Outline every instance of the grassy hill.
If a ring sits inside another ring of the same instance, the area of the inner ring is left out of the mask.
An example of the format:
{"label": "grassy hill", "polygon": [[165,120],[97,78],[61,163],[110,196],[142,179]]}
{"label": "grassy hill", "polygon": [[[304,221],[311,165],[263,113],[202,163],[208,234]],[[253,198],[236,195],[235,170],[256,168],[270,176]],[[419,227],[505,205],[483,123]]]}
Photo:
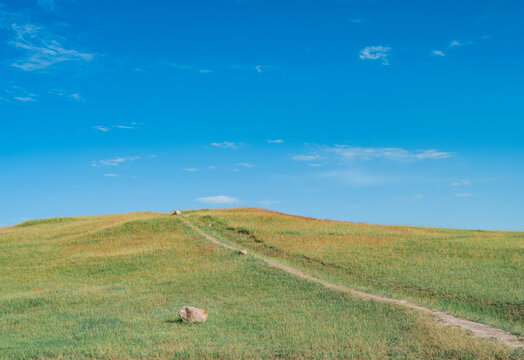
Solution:
{"label": "grassy hill", "polygon": [[[155,213],[132,213],[120,215],[36,220],[0,229],[0,359],[131,359],[225,358],[484,359],[517,359],[523,356],[522,350],[510,350],[495,343],[475,339],[458,330],[439,326],[425,315],[393,305],[364,300],[331,290],[266,266],[262,261],[215,246],[187,226],[178,217]],[[184,216],[222,239],[295,265],[325,278],[372,291],[406,297],[499,325],[518,333],[522,333],[523,285],[518,273],[523,271],[523,233],[475,232],[405,227],[386,227],[305,219],[254,209],[185,211]],[[184,305],[203,307],[209,312],[209,320],[203,324],[183,324],[178,319],[177,310]]]}
{"label": "grassy hill", "polygon": [[226,209],[209,211],[203,210],[191,212],[191,218],[211,233],[272,257],[280,259],[322,277],[349,286],[384,295],[408,299],[473,320],[494,325],[520,335],[524,335],[524,232],[461,230],[404,226],[387,226],[311,219],[255,209]]}

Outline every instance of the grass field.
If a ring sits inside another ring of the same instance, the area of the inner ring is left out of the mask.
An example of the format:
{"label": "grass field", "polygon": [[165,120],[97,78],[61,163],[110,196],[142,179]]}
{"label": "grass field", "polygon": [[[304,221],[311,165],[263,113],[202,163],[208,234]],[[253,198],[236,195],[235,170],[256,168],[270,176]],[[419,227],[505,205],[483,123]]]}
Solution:
{"label": "grass field", "polygon": [[524,336],[524,232],[478,231],[400,226],[385,226],[309,219],[256,209],[242,209],[204,210],[191,212],[188,216],[207,231],[228,240],[271,257],[276,258],[324,278],[352,287],[384,295],[407,299],[474,320],[493,325]]}
{"label": "grass field", "polygon": [[[0,359],[107,359],[258,358],[431,359],[521,359],[522,350],[509,350],[497,344],[472,338],[458,330],[440,327],[423,315],[396,306],[358,299],[297,278],[266,266],[259,260],[214,246],[183,224],[179,218],[155,213],[132,214],[38,220],[0,229]],[[239,234],[234,240],[279,258],[282,251],[298,255],[286,255],[284,259],[341,280],[374,288],[375,283],[358,282],[343,269],[332,272],[315,260],[299,261],[301,253],[312,258],[316,250],[323,261],[337,259],[344,248],[350,258],[359,252],[368,264],[375,258],[381,259],[377,265],[369,265],[379,275],[380,266],[385,266],[383,273],[394,267],[391,260],[371,256],[373,246],[385,246],[389,238],[386,234],[365,246],[367,236],[356,242],[354,251],[348,243],[342,248],[332,245],[329,251],[321,246],[323,241],[343,242],[352,226],[356,234],[368,234],[364,225],[316,222],[252,210],[194,212],[187,216],[223,235]],[[205,324],[183,324],[178,319],[177,310],[185,304],[205,308],[210,314]],[[494,284],[495,290],[509,300],[515,295],[510,285]],[[507,247],[522,244],[522,236],[499,242]],[[416,242],[435,230],[419,229],[412,241]],[[507,263],[508,273],[522,265],[518,257]],[[250,243],[245,237],[256,236],[268,242],[263,249],[258,242]],[[342,234],[317,236],[326,231],[338,231]],[[405,240],[411,235],[409,231],[398,231]],[[396,231],[384,227],[384,234]],[[280,242],[283,250],[271,244]]]}

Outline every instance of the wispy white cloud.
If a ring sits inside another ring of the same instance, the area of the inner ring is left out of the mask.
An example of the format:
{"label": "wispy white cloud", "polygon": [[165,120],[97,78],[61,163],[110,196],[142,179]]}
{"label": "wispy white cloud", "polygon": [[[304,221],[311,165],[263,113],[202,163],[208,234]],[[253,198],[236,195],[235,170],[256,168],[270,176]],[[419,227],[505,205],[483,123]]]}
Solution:
{"label": "wispy white cloud", "polygon": [[279,204],[280,202],[279,200],[263,199],[265,200],[260,200],[258,203],[264,206],[269,206]]}
{"label": "wispy white cloud", "polygon": [[471,197],[474,195],[471,193],[459,193],[455,194],[455,197]]}
{"label": "wispy white cloud", "polygon": [[37,94],[36,94],[18,86],[7,86],[4,90],[6,97],[0,96],[1,99],[5,101],[10,101],[15,100],[15,101],[28,103],[37,101]]}
{"label": "wispy white cloud", "polygon": [[296,155],[291,157],[292,160],[299,161],[309,162],[310,161],[320,160],[322,157],[318,155]]}
{"label": "wispy white cloud", "polygon": [[236,165],[241,167],[248,168],[253,168],[256,166],[250,163],[246,163],[242,162],[241,163],[237,163]]}
{"label": "wispy white cloud", "polygon": [[230,149],[236,150],[240,148],[243,144],[233,142],[226,141],[222,142],[214,142],[209,145],[217,148]]}
{"label": "wispy white cloud", "polygon": [[270,139],[266,141],[268,142],[266,143],[275,144],[279,144],[285,142],[281,139],[276,139],[272,140]]}
{"label": "wispy white cloud", "polygon": [[428,149],[430,150],[418,150],[415,152],[411,152],[411,156],[417,159],[443,159],[448,158],[452,156],[452,154],[448,152],[444,152],[433,149]]}
{"label": "wispy white cloud", "polygon": [[[126,157],[117,157],[112,159],[102,160],[92,162],[91,166],[96,167],[115,167],[127,162],[131,162],[140,159],[144,158],[140,156],[128,156]],[[156,157],[156,155],[151,155],[153,156],[148,156],[149,158]]]}
{"label": "wispy white cloud", "polygon": [[216,195],[218,196],[213,196],[201,197],[195,200],[202,203],[213,204],[229,204],[236,203],[240,200],[238,198],[224,195]]}
{"label": "wispy white cloud", "polygon": [[107,132],[114,128],[119,129],[125,129],[123,130],[130,129],[138,129],[138,127],[136,123],[134,122],[128,125],[121,125],[123,124],[110,126],[102,125],[94,126],[93,129],[98,130],[103,132]]}
{"label": "wispy white cloud", "polygon": [[477,44],[478,40],[481,39],[486,40],[484,39],[488,39],[491,37],[486,38],[483,36],[479,38],[476,38],[476,40],[467,39],[459,40],[454,40],[449,43],[449,47],[452,48],[456,48],[465,46],[469,45],[473,45]]}
{"label": "wispy white cloud", "polygon": [[35,102],[37,101],[34,97],[30,96],[23,97],[19,96],[16,96],[12,99],[22,102]]}
{"label": "wispy white cloud", "polygon": [[255,69],[258,73],[261,73],[271,71],[276,71],[280,70],[280,67],[273,65],[257,65],[256,64]]}
{"label": "wispy white cloud", "polygon": [[380,60],[383,65],[389,65],[389,59],[391,47],[386,46],[368,46],[359,51],[359,58],[363,60]]}
{"label": "wispy white cloud", "polygon": [[79,101],[83,101],[83,97],[78,93],[73,93],[69,95],[69,97],[75,100]]}
{"label": "wispy white cloud", "polygon": [[53,89],[49,91],[49,94],[56,95],[60,97],[79,102],[83,102],[86,100],[77,92],[72,92],[67,90],[61,89]]}
{"label": "wispy white cloud", "polygon": [[72,49],[68,49],[63,46],[60,41],[56,40],[57,37],[40,27],[30,24],[21,25],[14,23],[10,27],[15,37],[7,43],[25,54],[21,57],[14,61],[11,65],[24,71],[32,71],[44,69],[58,63],[69,61],[90,61],[94,58],[94,54],[81,52]]}
{"label": "wispy white cloud", "polygon": [[460,180],[452,183],[449,185],[456,187],[458,186],[469,185],[471,184],[471,182],[470,180],[462,179]]}
{"label": "wispy white cloud", "polygon": [[435,56],[445,57],[446,55],[443,51],[439,50],[432,50],[431,53],[434,57]]}
{"label": "wispy white cloud", "polygon": [[349,20],[351,22],[349,23],[359,24],[363,22],[363,20],[359,18],[353,18]]}
{"label": "wispy white cloud", "polygon": [[122,176],[117,174],[111,173],[109,173],[107,174],[102,175],[105,177],[120,177]]}
{"label": "wispy white cloud", "polygon": [[393,148],[357,147],[339,145],[334,147],[328,148],[327,151],[334,153],[346,159],[354,159],[367,161],[380,158],[399,160],[412,160],[416,159],[420,160],[425,159],[442,159],[451,157],[451,153],[439,151],[434,149],[410,151],[402,148]]}
{"label": "wispy white cloud", "polygon": [[196,172],[199,170],[196,168],[184,168],[184,171],[189,172]]}
{"label": "wispy white cloud", "polygon": [[121,125],[116,125],[113,127],[120,129],[137,129],[138,127],[136,122],[133,122],[127,125],[125,125],[119,124]]}
{"label": "wispy white cloud", "polygon": [[[370,162],[376,160],[384,160],[410,162],[416,161],[446,159],[453,155],[449,152],[445,152],[434,149],[409,150],[401,148],[397,148],[391,147],[387,148],[369,147],[360,147],[344,145],[336,145],[334,146],[317,146],[314,152],[307,154],[302,154],[291,156],[291,160],[304,163],[311,167],[329,167],[333,165],[339,166],[345,162]],[[330,175],[341,177],[351,178],[353,183],[358,183],[358,179],[365,178],[361,173],[350,172],[350,173],[345,172],[343,173],[333,173]],[[366,181],[371,182],[368,176],[366,174]]]}
{"label": "wispy white cloud", "polygon": [[[468,39],[463,39],[459,40],[455,39],[450,42],[447,47],[448,52],[454,51],[459,48],[466,46],[473,45],[477,44],[479,41],[491,39],[491,35],[483,35],[485,36],[478,37],[474,40]],[[431,52],[433,56],[446,56],[446,52],[445,54],[444,51],[440,50],[432,50]]]}
{"label": "wispy white cloud", "polygon": [[230,64],[229,69],[233,70],[252,71],[254,70],[255,72],[260,73],[268,72],[273,71],[277,71],[281,70],[279,66],[271,65],[265,65],[261,64],[255,65],[248,65],[234,64],[236,65],[231,65]]}

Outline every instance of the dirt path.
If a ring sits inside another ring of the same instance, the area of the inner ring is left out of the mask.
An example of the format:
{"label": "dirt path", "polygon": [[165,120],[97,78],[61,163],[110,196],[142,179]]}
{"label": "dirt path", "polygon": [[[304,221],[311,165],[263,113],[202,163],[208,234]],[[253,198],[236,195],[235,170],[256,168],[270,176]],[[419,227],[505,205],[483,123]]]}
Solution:
{"label": "dirt path", "polygon": [[[364,292],[318,278],[292,267],[264,257],[254,253],[250,253],[250,255],[262,260],[271,266],[304,279],[319,283],[328,288],[350,293],[364,299],[368,299],[382,302],[395,304],[420,311],[434,316],[441,325],[446,326],[455,326],[471,332],[477,337],[495,339],[512,348],[524,347],[524,339],[495,327],[456,317],[452,315],[402,300],[376,295],[370,293]],[[238,252],[240,249],[220,241],[206,233],[186,218],[182,217],[181,220],[208,240],[218,245]]]}

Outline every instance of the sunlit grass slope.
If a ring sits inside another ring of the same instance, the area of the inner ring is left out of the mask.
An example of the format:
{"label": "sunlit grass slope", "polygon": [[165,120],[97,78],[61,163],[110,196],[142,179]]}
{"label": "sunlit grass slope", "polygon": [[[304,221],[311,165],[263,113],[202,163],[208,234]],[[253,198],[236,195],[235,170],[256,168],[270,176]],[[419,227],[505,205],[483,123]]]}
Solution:
{"label": "sunlit grass slope", "polygon": [[258,209],[240,208],[232,209],[191,212],[190,218],[208,231],[245,247],[292,264],[326,279],[375,293],[407,299],[456,314],[463,317],[491,324],[524,336],[524,232],[518,232],[461,230],[404,226],[386,226],[319,220],[292,216]]}
{"label": "sunlit grass slope", "polygon": [[[454,329],[443,329],[419,314],[390,305],[356,299],[267,267],[259,260],[242,256],[211,244],[189,229],[177,217],[150,213],[39,220],[0,229],[0,359],[133,359],[220,358],[249,358],[460,359],[514,359],[523,354],[471,338]],[[178,321],[177,311],[183,304],[205,308],[210,314],[205,324],[185,324]],[[254,216],[254,224],[263,225],[262,212],[232,212],[215,214],[223,221],[234,221],[227,216],[241,216],[237,221],[248,221],[246,216]],[[306,231],[301,225],[296,231]]]}

